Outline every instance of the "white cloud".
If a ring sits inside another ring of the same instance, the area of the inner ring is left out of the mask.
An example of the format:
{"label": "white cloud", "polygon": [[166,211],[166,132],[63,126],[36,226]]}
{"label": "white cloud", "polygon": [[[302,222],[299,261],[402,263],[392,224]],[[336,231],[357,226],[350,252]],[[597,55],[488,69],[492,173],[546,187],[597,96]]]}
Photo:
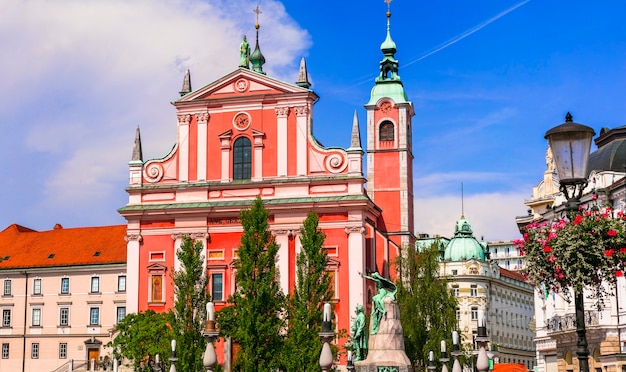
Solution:
{"label": "white cloud", "polygon": [[432,236],[438,235],[452,238],[456,221],[461,217],[463,209],[465,218],[471,223],[475,237],[480,240],[482,236],[487,241],[508,240],[517,239],[520,235],[515,222],[515,217],[525,215],[527,207],[522,203],[527,197],[526,193],[485,193],[465,196],[463,204],[459,196],[447,196],[427,198],[415,198],[415,226],[418,233],[426,233]]}
{"label": "white cloud", "polygon": [[[191,0],[109,1],[85,0],[28,1],[8,0],[1,5],[0,42],[11,57],[0,59],[0,76],[4,88],[0,94],[0,123],[12,123],[19,118],[11,135],[21,142],[26,153],[47,155],[45,183],[43,188],[34,191],[33,199],[42,199],[47,206],[66,206],[70,204],[75,208],[90,208],[85,205],[97,197],[103,208],[93,213],[115,214],[118,205],[107,204],[101,200],[115,200],[123,190],[127,175],[125,168],[131,154],[135,128],[142,127],[144,158],[164,156],[171,149],[176,137],[176,122],[170,102],[177,98],[185,68],[191,68],[192,86],[195,90],[238,67],[240,38],[246,33],[253,42],[256,2],[246,0],[212,1]],[[260,39],[262,49],[267,61],[265,69],[269,74],[295,82],[300,58],[311,44],[310,36],[292,20],[279,1],[267,1],[262,4]]]}

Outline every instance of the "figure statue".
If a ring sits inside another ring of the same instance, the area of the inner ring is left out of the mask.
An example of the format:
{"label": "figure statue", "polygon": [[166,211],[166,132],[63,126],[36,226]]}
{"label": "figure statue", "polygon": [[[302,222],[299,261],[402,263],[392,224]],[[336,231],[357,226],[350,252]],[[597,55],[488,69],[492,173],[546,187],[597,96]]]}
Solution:
{"label": "figure statue", "polygon": [[372,310],[371,319],[372,325],[371,330],[371,334],[377,334],[383,315],[386,315],[386,311],[384,303],[384,298],[388,296],[393,301],[395,301],[395,295],[397,291],[396,285],[390,280],[381,276],[378,272],[373,272],[370,276],[362,275],[363,278],[375,281],[378,292],[372,299]]}
{"label": "figure statue", "polygon": [[249,68],[250,49],[250,45],[247,41],[247,37],[244,35],[242,41],[240,45],[240,62],[239,67],[242,67]]}
{"label": "figure statue", "polygon": [[365,329],[365,325],[366,321],[362,306],[358,304],[355,311],[356,317],[352,326],[351,330],[353,334],[353,345],[355,352],[355,357],[354,361],[359,361],[364,360],[365,356],[365,352],[367,349],[367,339]]}
{"label": "figure statue", "polygon": [[551,151],[551,147],[548,146],[547,150],[546,151],[546,163],[548,171],[553,172],[554,172],[555,168],[555,167],[552,150]]}

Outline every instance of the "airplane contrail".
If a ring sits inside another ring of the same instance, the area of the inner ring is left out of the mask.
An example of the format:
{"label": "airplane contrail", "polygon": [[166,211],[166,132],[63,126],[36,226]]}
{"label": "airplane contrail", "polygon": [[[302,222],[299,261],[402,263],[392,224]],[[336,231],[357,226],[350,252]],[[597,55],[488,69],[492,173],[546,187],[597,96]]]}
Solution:
{"label": "airplane contrail", "polygon": [[432,50],[412,61],[404,64],[405,67],[415,63],[428,57],[448,47],[473,34],[506,15],[520,7],[531,1],[532,0],[525,0],[487,20],[472,28],[449,40]]}
{"label": "airplane contrail", "polygon": [[[475,33],[492,23],[505,16],[520,7],[531,1],[532,0],[525,0],[501,12],[495,16],[469,29],[447,41],[432,50],[417,58],[403,65],[404,67],[409,66],[422,60],[450,46]],[[353,86],[359,85],[370,82],[372,78],[368,78],[368,79],[355,84]]]}

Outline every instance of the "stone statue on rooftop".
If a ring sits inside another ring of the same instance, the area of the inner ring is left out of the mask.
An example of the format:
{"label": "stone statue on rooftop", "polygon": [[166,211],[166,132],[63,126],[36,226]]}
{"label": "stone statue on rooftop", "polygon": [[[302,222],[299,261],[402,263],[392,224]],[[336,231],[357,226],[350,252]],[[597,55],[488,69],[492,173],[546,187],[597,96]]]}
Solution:
{"label": "stone statue on rooftop", "polygon": [[242,41],[240,45],[240,62],[239,67],[249,68],[250,50],[250,46],[248,42],[247,43],[247,38],[244,34]]}

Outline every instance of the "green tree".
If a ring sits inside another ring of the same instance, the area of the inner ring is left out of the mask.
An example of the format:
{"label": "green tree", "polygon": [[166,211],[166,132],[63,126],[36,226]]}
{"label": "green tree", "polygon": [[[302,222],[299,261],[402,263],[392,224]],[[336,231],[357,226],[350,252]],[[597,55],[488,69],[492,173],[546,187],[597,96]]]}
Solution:
{"label": "green tree", "polygon": [[177,343],[176,351],[178,360],[177,365],[178,369],[187,372],[197,372],[204,371],[202,356],[206,346],[206,341],[202,335],[206,318],[206,305],[208,301],[207,284],[207,277],[204,272],[203,262],[204,258],[202,254],[203,246],[202,241],[193,241],[189,236],[184,236],[180,247],[177,252],[177,257],[181,264],[180,269],[173,274],[173,279],[175,294],[175,301],[172,316],[172,326],[175,332]]}
{"label": "green tree", "polygon": [[134,369],[139,369],[141,362],[145,365],[153,361],[158,353],[161,357],[161,361],[166,360],[169,355],[170,343],[174,337],[174,333],[170,326],[168,321],[169,317],[169,313],[157,313],[151,310],[134,314],[129,314],[115,326],[116,337],[106,345],[113,349],[113,353],[118,360],[124,358],[128,360]]}
{"label": "green tree", "polygon": [[449,339],[452,332],[457,329],[457,321],[456,316],[457,300],[448,288],[448,280],[440,276],[439,265],[439,242],[435,241],[430,247],[420,252],[413,246],[404,247],[402,257],[397,258],[396,265],[398,273],[397,285],[398,289],[397,298],[402,324],[407,355],[412,362],[422,360],[428,363],[428,354],[430,350],[436,351],[440,349],[440,341]]}
{"label": "green tree", "polygon": [[234,371],[268,371],[278,369],[283,343],[281,332],[284,326],[284,315],[285,299],[278,282],[276,260],[279,247],[268,230],[269,213],[258,196],[250,209],[240,211],[240,218],[243,228],[243,232],[238,252],[238,259],[234,262],[237,291],[227,299],[228,306],[217,312],[217,321],[221,335],[229,337],[241,346],[233,364]]}
{"label": "green tree", "polygon": [[326,236],[318,228],[319,218],[316,213],[310,212],[304,221],[300,237],[302,248],[296,259],[297,271],[297,282],[293,294],[289,297],[288,306],[288,334],[285,340],[282,369],[286,371],[319,371],[319,359],[322,346],[319,336],[322,321],[324,304],[330,301],[333,295],[330,276],[327,271],[328,257],[322,246]]}

